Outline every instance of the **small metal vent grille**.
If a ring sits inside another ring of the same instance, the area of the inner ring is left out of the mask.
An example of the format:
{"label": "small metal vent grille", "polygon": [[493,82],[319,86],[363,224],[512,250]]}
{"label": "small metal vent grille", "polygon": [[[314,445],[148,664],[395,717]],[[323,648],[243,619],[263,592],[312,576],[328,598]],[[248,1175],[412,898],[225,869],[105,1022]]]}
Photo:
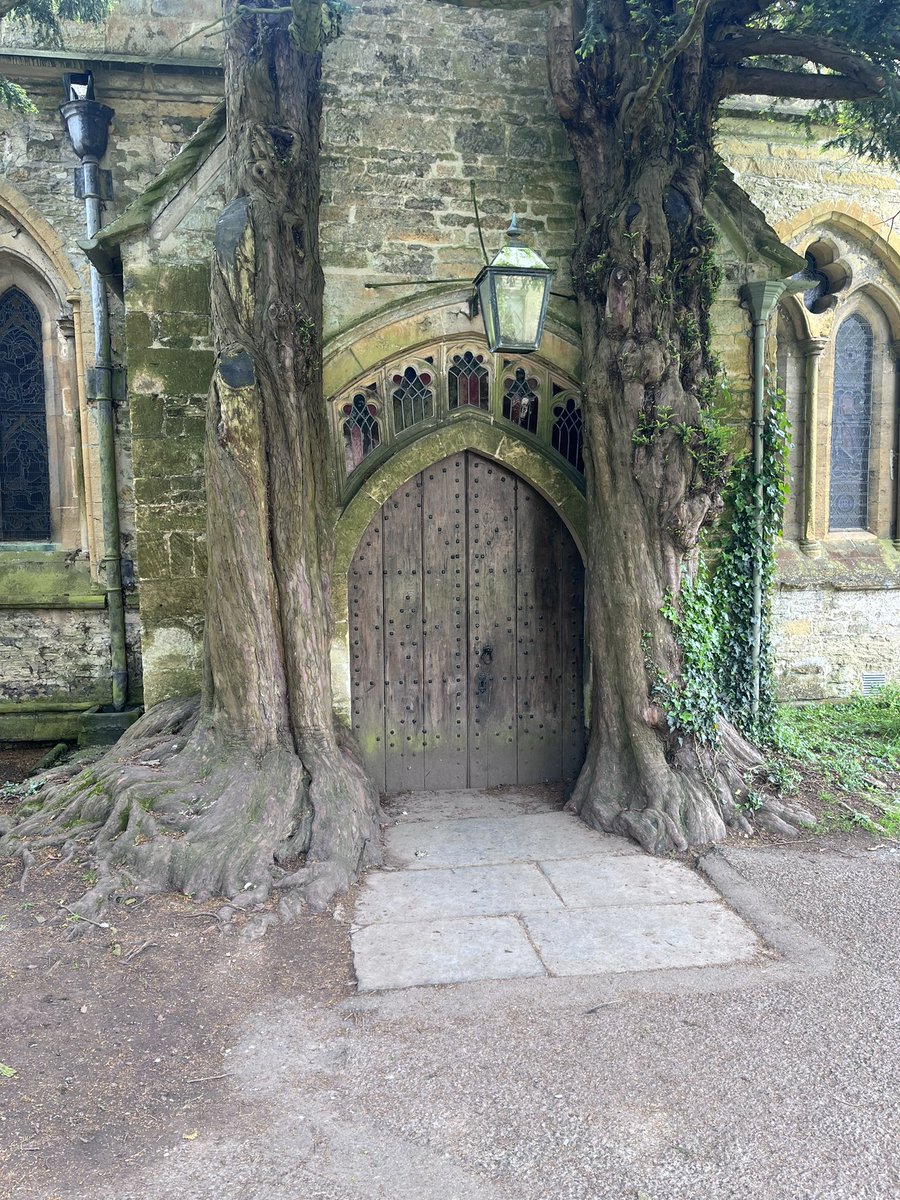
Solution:
{"label": "small metal vent grille", "polygon": [[877,672],[862,673],[862,689],[863,695],[869,696],[878,693],[886,684],[886,674]]}

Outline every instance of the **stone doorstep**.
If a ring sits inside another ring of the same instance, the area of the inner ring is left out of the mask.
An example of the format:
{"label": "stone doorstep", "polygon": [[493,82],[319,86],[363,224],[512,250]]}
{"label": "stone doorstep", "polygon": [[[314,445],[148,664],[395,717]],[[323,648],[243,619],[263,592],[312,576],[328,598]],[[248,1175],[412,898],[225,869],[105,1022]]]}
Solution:
{"label": "stone doorstep", "polygon": [[357,902],[354,921],[357,927],[380,922],[396,923],[447,918],[499,916],[570,909],[590,909],[628,905],[701,903],[717,902],[718,894],[682,864],[631,856],[596,855],[588,858],[494,864],[485,866],[371,872]]}
{"label": "stone doorstep", "polygon": [[508,916],[373,924],[353,931],[353,952],[360,992],[546,975],[573,976],[723,965],[753,959],[759,950],[759,941],[746,925],[720,903],[610,907],[592,910],[527,913],[519,917]]}
{"label": "stone doorstep", "polygon": [[472,866],[595,856],[599,854],[641,856],[640,848],[624,839],[601,834],[589,828],[576,816],[561,811],[517,816],[421,821],[387,828],[385,835],[386,859],[390,865],[415,870]]}

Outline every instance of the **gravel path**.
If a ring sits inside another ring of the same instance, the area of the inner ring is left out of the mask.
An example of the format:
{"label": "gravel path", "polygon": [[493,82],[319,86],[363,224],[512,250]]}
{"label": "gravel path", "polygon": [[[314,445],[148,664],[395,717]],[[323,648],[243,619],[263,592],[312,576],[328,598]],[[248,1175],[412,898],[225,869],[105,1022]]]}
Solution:
{"label": "gravel path", "polygon": [[895,1200],[900,1193],[900,898],[900,851],[866,851],[857,840],[848,847],[729,848],[726,861],[772,929],[780,913],[796,923],[792,955],[747,965],[588,978],[537,978],[354,996],[339,1005],[285,999],[248,1016],[221,1069],[233,1072],[193,1136],[170,1144],[150,1168],[82,1194],[92,1200],[313,1200],[435,1200],[851,1200]]}

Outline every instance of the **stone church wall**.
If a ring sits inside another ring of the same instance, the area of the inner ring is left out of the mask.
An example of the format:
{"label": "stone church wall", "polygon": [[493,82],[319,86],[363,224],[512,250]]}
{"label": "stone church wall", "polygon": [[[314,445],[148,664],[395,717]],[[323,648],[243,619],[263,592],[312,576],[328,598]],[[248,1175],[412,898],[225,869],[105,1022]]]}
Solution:
{"label": "stone church wall", "polygon": [[[186,33],[214,19],[217,0],[121,0],[104,27],[66,25],[64,50],[31,54],[28,35],[10,21],[0,23],[0,70],[25,86],[38,111],[20,116],[0,109],[0,210],[13,227],[23,212],[34,212],[47,222],[60,244],[81,303],[82,360],[89,363],[93,353],[87,263],[76,242],[84,235],[84,205],[74,194],[73,171],[77,164],[57,109],[63,98],[63,73],[92,68],[98,99],[115,109],[105,166],[112,172],[114,197],[105,203],[104,223],[108,223],[139,195],[204,118],[221,90],[221,74],[215,45],[200,37],[172,55],[168,52]],[[81,536],[72,531],[52,549],[9,547],[0,549],[0,737],[69,737],[79,710],[110,700],[108,632],[102,588],[96,571],[103,551],[96,438],[89,417],[85,428]],[[127,575],[137,556],[132,458],[132,414],[127,399],[116,410],[122,550]],[[138,591],[128,594],[129,696],[139,703],[142,695]],[[123,309],[114,299],[112,307],[114,357],[124,361]],[[13,234],[0,247],[13,257],[18,246]]]}
{"label": "stone church wall", "polygon": [[[544,10],[484,11],[412,0],[362,0],[346,17],[344,35],[326,51],[321,242],[326,278],[326,337],[330,346],[352,342],[350,331],[362,323],[388,325],[398,303],[429,291],[410,288],[411,278],[471,279],[482,259],[469,189],[474,181],[489,252],[498,246],[511,212],[516,209],[532,244],[558,271],[554,290],[567,294],[578,192],[576,175],[546,81]],[[127,314],[116,308],[116,353],[129,364],[129,401],[118,409],[124,553],[136,562],[147,703],[199,686],[205,558],[202,447],[205,396],[212,365],[208,325],[208,252],[222,184],[214,181],[186,217],[161,240],[152,234],[124,244]],[[104,30],[72,27],[67,34],[73,58],[8,59],[4,69],[27,85],[40,111],[26,119],[0,113],[0,162],[8,182],[49,221],[67,247],[72,267],[86,281],[85,262],[76,244],[83,231],[82,205],[72,194],[73,157],[57,115],[63,69],[91,65],[100,98],[115,109],[108,161],[116,193],[103,218],[107,224],[137,197],[209,112],[222,87],[215,38],[198,37],[177,48],[178,39],[215,19],[217,0],[122,0]],[[892,566],[852,589],[836,587],[827,553],[821,563],[805,559],[802,578],[782,577],[773,607],[784,694],[802,698],[844,694],[857,688],[863,670],[900,671],[895,637],[899,593]],[[900,210],[900,186],[885,168],[849,169],[845,154],[807,143],[796,120],[771,120],[749,101],[725,116],[721,126],[723,157],[771,221],[788,223],[827,195],[877,225]],[[34,629],[34,655],[54,696],[90,700],[102,690],[105,655],[93,641],[101,615],[4,605],[0,558],[0,614],[20,657],[15,680],[28,681],[28,625]],[[736,293],[752,268],[748,250],[721,245],[725,282],[714,312],[717,349],[731,377],[735,443],[744,443],[749,402],[750,329]],[[554,317],[563,325],[578,327],[574,304],[557,298]],[[837,634],[842,619],[854,630],[854,649],[849,653]],[[97,674],[89,679],[84,666],[87,645],[96,650]],[[787,534],[794,550],[800,520],[794,505]],[[9,683],[16,702],[26,699],[27,682]],[[406,348],[396,340],[383,346],[384,357]],[[792,461],[798,474],[804,464],[798,448]]]}

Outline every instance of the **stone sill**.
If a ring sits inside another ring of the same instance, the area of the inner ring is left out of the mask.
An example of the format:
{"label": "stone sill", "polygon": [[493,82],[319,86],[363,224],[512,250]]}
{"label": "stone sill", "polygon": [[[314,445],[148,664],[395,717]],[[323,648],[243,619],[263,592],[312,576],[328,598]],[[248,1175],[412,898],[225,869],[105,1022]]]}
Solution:
{"label": "stone sill", "polygon": [[835,590],[863,591],[900,589],[900,553],[890,540],[862,532],[852,532],[844,536],[830,535],[819,544],[818,558],[805,553],[795,541],[784,540],[779,544],[775,582],[779,589],[804,589],[827,588]]}
{"label": "stone sill", "polygon": [[91,579],[88,559],[72,559],[71,554],[52,546],[48,548],[18,544],[14,549],[8,543],[0,547],[0,609],[102,609],[105,605],[105,593]]}

